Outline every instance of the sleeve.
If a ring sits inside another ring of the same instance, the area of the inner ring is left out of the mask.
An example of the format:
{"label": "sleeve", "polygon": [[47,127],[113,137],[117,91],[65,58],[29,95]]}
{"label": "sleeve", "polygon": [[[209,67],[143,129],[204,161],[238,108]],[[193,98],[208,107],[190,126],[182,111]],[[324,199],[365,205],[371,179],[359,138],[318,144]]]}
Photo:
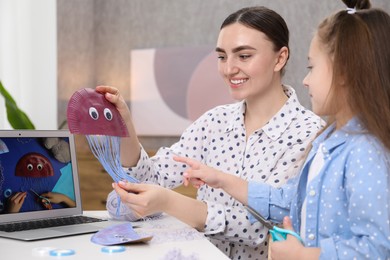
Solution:
{"label": "sleeve", "polygon": [[[286,184],[278,188],[275,188],[265,183],[251,182],[248,183],[248,204],[258,212],[265,218],[277,223],[281,223],[285,216],[289,215],[291,202],[295,196],[298,182],[300,176],[296,176],[288,181]],[[252,223],[257,221],[253,216],[249,214],[249,218]]]}
{"label": "sleeve", "polygon": [[389,156],[384,148],[374,148],[367,145],[371,141],[367,141],[355,144],[355,147],[349,154],[345,168],[345,191],[347,195],[348,205],[348,219],[351,224],[350,231],[352,235],[349,239],[341,239],[335,236],[320,241],[321,253],[320,259],[388,259],[390,255],[390,212],[389,203],[390,199],[389,190]]}
{"label": "sleeve", "polygon": [[[272,170],[272,173],[265,183],[255,182],[249,182],[248,189],[248,204],[252,206],[254,209],[258,209],[258,212],[267,219],[280,224],[285,216],[289,215],[290,205],[297,191],[296,191],[303,164],[310,149],[312,139],[316,136],[316,131],[314,131],[306,137],[307,138],[291,146],[282,156]],[[252,215],[250,215],[251,222],[255,221]]]}
{"label": "sleeve", "polygon": [[202,162],[203,141],[203,137],[205,133],[204,129],[208,127],[207,115],[205,114],[189,126],[183,133],[178,141],[170,147],[161,147],[154,156],[149,157],[144,148],[141,145],[141,151],[140,158],[136,166],[126,169],[126,173],[136,178],[140,181],[158,184],[164,187],[172,189],[180,186],[183,182],[182,174],[187,167],[185,164],[175,162],[172,157],[175,155],[186,156]]}
{"label": "sleeve", "polygon": [[268,233],[268,229],[258,222],[252,223],[249,220],[247,211],[242,206],[228,207],[221,204],[208,201],[206,201],[208,208],[208,212],[204,232],[205,235],[222,241],[235,242],[245,245],[252,246],[256,246],[261,243],[266,239]]}
{"label": "sleeve", "polygon": [[[242,204],[237,202],[234,207],[229,207],[216,202],[206,201],[208,208],[208,213],[204,230],[205,234],[221,240],[232,242],[238,242],[250,246],[255,246],[263,242],[267,236],[268,230],[250,214],[247,211]],[[248,204],[265,217],[280,222],[284,216],[288,215],[291,201],[296,190],[296,184],[298,177],[291,179],[288,183],[279,188],[275,188],[266,183],[252,182],[248,182]]]}

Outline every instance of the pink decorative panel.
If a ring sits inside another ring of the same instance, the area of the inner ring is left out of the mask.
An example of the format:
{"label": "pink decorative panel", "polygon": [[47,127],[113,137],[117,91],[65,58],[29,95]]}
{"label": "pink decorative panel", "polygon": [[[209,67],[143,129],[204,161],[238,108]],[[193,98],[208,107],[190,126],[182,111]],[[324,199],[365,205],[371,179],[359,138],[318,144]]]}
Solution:
{"label": "pink decorative panel", "polygon": [[131,51],[131,109],[137,133],[144,136],[176,136],[181,134],[189,124],[205,112],[215,106],[232,102],[229,92],[217,70],[217,55],[212,47],[142,49]]}

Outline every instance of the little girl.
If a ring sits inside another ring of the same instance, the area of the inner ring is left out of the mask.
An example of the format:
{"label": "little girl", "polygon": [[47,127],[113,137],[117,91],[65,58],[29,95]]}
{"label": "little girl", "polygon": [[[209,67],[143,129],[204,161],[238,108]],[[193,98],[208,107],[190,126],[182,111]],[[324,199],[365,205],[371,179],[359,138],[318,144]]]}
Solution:
{"label": "little girl", "polygon": [[244,204],[248,204],[266,218],[275,221],[283,222],[284,228],[298,231],[305,242],[303,246],[294,236],[288,236],[285,241],[273,243],[271,247],[272,259],[390,259],[390,211],[389,207],[390,195],[390,151],[390,16],[382,10],[371,8],[368,0],[344,0],[348,8],[325,19],[319,26],[312,40],[309,52],[309,71],[303,82],[308,89],[311,99],[313,111],[317,114],[328,118],[328,126],[314,141],[299,176],[280,188],[274,188],[267,184],[256,182],[248,182],[229,174],[225,174],[189,158],[175,157],[175,161],[184,162],[191,167],[185,174],[186,182],[191,181],[196,187],[205,183],[209,186],[223,189]]}

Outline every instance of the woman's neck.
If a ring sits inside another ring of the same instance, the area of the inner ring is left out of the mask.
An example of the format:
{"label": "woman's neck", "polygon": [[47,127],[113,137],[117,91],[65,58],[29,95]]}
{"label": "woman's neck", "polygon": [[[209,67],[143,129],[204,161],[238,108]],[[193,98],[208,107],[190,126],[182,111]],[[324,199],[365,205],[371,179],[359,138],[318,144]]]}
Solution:
{"label": "woman's neck", "polygon": [[263,93],[257,97],[254,97],[246,100],[245,124],[246,128],[247,136],[251,135],[255,131],[263,126],[281,109],[288,99],[288,98],[284,92],[283,87],[280,85],[271,88],[267,93]]}

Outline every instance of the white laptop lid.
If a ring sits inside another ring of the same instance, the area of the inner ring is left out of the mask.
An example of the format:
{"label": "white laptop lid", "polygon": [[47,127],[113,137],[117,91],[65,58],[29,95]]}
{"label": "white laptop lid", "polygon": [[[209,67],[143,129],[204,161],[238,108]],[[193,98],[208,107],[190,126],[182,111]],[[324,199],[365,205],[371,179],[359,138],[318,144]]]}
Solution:
{"label": "white laptop lid", "polygon": [[[68,130],[0,130],[0,223],[39,219],[64,216],[81,215],[82,211],[74,137]],[[71,206],[65,203],[51,203],[52,209],[45,208],[41,200],[34,192],[38,194],[49,192],[53,192],[65,195],[76,204]],[[23,204],[19,209],[11,204],[9,199],[17,193],[22,194],[26,194]]]}

